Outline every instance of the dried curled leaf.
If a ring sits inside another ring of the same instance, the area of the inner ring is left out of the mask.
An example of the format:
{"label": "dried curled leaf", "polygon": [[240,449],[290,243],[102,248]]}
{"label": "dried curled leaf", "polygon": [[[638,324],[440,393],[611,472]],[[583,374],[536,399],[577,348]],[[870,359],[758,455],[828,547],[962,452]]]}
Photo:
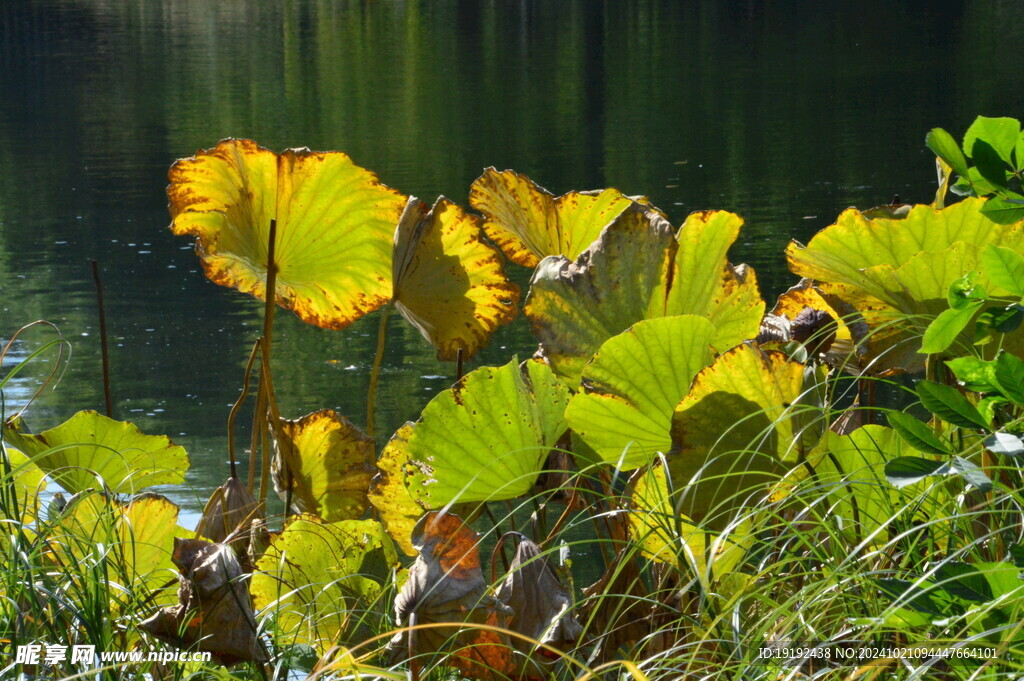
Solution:
{"label": "dried curled leaf", "polygon": [[263,662],[267,660],[266,652],[256,636],[257,626],[243,577],[244,573],[233,550],[228,546],[195,539],[175,539],[173,561],[181,571],[177,605],[162,609],[139,625],[146,631],[161,639],[179,647],[212,652],[225,664],[241,661]]}
{"label": "dried curled leaf", "polygon": [[[525,537],[521,538],[510,566],[508,575],[496,589],[494,596],[514,610],[508,621],[509,628],[537,642],[565,650],[573,648],[583,632],[583,628],[571,611],[573,604],[571,596],[566,592],[537,544]],[[512,645],[538,663],[534,645],[520,638],[512,638]]]}
{"label": "dried curled leaf", "polygon": [[497,328],[512,321],[518,312],[519,287],[508,280],[498,251],[480,238],[479,218],[465,213],[461,208],[441,196],[432,208],[411,196],[395,232],[393,287],[397,310],[437,349],[438,360],[454,361],[461,349],[464,359],[468,359],[484,346]]}
{"label": "dried curled leaf", "polygon": [[[229,543],[243,562],[247,562],[250,529],[252,522],[264,519],[263,506],[238,477],[229,477],[225,484],[215,489],[207,503],[196,529],[198,535],[217,543]],[[252,565],[243,565],[247,572]]]}
{"label": "dried curled leaf", "polygon": [[451,623],[454,627],[413,629],[413,646],[407,645],[407,631],[398,632],[388,645],[393,661],[405,659],[410,647],[415,655],[444,651],[449,654],[445,662],[457,668],[470,678],[483,680],[503,678],[517,670],[507,641],[490,631],[476,628],[472,624],[503,626],[512,610],[488,594],[479,561],[479,535],[455,515],[431,512],[423,516],[414,529],[412,543],[420,552],[409,572],[409,577],[395,601],[395,619],[402,626],[435,623]]}

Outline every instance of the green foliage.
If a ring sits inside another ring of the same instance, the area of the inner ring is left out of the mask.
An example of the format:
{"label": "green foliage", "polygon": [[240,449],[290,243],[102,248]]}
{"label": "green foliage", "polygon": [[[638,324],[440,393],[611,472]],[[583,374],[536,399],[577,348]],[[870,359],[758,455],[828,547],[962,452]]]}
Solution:
{"label": "green foliage", "polygon": [[[433,399],[378,452],[373,437],[330,409],[290,422],[277,411],[271,357],[274,304],[267,305],[263,340],[251,355],[238,412],[252,375],[259,375],[248,484],[229,468],[242,512],[222,493],[207,509],[224,527],[223,544],[205,543],[177,524],[177,506],[140,488],[182,481],[188,461],[180,447],[93,412],[82,412],[58,428],[31,436],[17,418],[4,424],[0,494],[0,632],[12,641],[92,642],[104,649],[155,650],[162,642],[214,653],[240,680],[282,678],[301,670],[319,678],[420,678],[596,677],[620,667],[633,678],[779,678],[795,668],[755,654],[768,641],[816,641],[819,650],[840,651],[850,638],[883,646],[978,642],[998,648],[999,657],[983,666],[952,657],[941,661],[943,678],[1018,678],[1024,670],[1024,588],[1020,583],[1024,440],[1024,226],[1016,224],[1024,140],[1016,120],[981,117],[960,144],[939,128],[926,141],[971,197],[950,207],[917,206],[901,214],[848,210],[807,244],[788,248],[791,269],[806,279],[785,294],[758,335],[764,306],[753,273],[726,260],[743,221],[721,210],[691,214],[677,231],[647,200],[609,190],[552,196],[521,175],[490,170],[474,185],[472,203],[486,214],[484,222],[444,199],[432,208],[402,197],[342,155],[293,150],[277,155],[248,142],[230,141],[175,166],[172,194],[176,231],[196,234],[223,282],[262,296],[269,287],[307,321],[340,328],[378,305],[395,305],[445,359],[466,359],[514,314],[516,296],[494,248],[481,239],[481,224],[512,260],[535,269],[526,308],[540,347],[537,359],[475,368]],[[920,679],[926,666],[834,657],[803,660],[800,673],[863,677],[865,665]],[[312,230],[309,204],[330,215],[330,264],[290,240]],[[218,663],[172,670],[172,677],[229,678]],[[533,540],[506,568],[505,539],[518,533]],[[41,509],[48,480],[76,495]],[[360,220],[356,205],[370,214],[364,243],[343,241]],[[148,664],[128,665],[111,678],[134,680],[157,669]],[[286,503],[283,514],[266,516],[271,481]],[[267,220],[278,217],[281,260],[275,260]],[[926,377],[888,382],[882,376],[919,370]],[[355,194],[331,183],[330,172],[352,181]],[[66,666],[46,673],[61,679],[82,671]],[[480,546],[495,550],[489,578]],[[228,648],[224,638],[238,635],[251,646]],[[165,618],[174,630],[137,625]],[[418,558],[405,570],[398,549]]]}
{"label": "green foliage", "polygon": [[941,128],[934,128],[926,137],[926,145],[958,174],[959,178],[952,188],[955,193],[966,196],[991,197],[980,210],[998,224],[1011,224],[1024,218],[1024,197],[1021,186],[1021,179],[1024,172],[1024,135],[1018,120],[1011,118],[992,118],[979,115],[966,132],[961,149],[950,134]]}

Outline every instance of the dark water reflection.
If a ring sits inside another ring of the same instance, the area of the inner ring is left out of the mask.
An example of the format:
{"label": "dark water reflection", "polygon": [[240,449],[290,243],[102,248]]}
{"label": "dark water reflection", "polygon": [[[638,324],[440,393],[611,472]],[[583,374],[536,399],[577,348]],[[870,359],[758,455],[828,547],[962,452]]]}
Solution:
{"label": "dark water reflection", "polygon": [[[469,185],[486,165],[517,168],[555,191],[607,186],[648,195],[678,223],[691,210],[722,207],[743,214],[748,224],[731,256],[755,266],[767,297],[791,284],[782,251],[789,238],[805,239],[849,205],[931,200],[935,177],[923,134],[936,124],[961,132],[975,115],[1024,115],[1024,77],[1012,56],[1024,38],[1015,2],[893,3],[628,2],[418,2],[135,0],[16,0],[0,3],[0,336],[41,317],[59,324],[75,353],[58,391],[46,393],[30,412],[33,427],[44,428],[80,409],[101,407],[98,335],[88,260],[100,260],[107,288],[116,415],[186,444],[194,462],[190,481],[203,492],[225,476],[225,420],[261,317],[256,301],[206,282],[189,245],[166,230],[165,172],[172,161],[227,136],[251,137],[277,150],[291,145],[344,150],[401,191],[430,199],[440,193],[465,204]],[[342,333],[312,329],[282,314],[275,350],[282,410],[294,416],[328,405],[364,423],[366,379],[375,343],[377,319],[371,316]],[[377,420],[386,435],[415,414],[452,376],[412,329],[392,317]],[[501,332],[478,363],[498,363],[532,351],[524,323]],[[36,385],[26,379],[7,390],[7,409],[17,408]]]}

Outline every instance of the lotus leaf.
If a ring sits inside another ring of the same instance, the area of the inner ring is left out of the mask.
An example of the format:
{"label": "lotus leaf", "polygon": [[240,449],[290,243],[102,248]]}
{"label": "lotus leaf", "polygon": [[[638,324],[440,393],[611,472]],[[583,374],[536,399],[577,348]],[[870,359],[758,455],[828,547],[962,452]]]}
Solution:
{"label": "lotus leaf", "polygon": [[416,552],[411,542],[411,533],[416,523],[424,512],[423,508],[413,499],[405,485],[405,467],[408,463],[408,439],[414,426],[412,423],[406,423],[394,434],[382,452],[377,462],[378,471],[372,480],[368,496],[370,502],[378,512],[382,523],[398,547],[407,555],[414,556]]}
{"label": "lotus leaf", "polygon": [[[888,541],[888,534],[875,535],[908,509],[915,510],[922,520],[932,517],[928,507],[936,505],[935,512],[939,512],[936,502],[942,492],[936,489],[929,490],[927,502],[915,501],[921,489],[896,489],[886,479],[884,468],[886,462],[902,456],[920,456],[920,453],[910,448],[892,429],[876,425],[865,425],[845,436],[829,431],[808,456],[808,463],[814,470],[815,488],[827,492],[829,496],[828,513],[835,518],[841,531],[858,541],[874,536],[872,543],[882,544]],[[806,469],[802,467],[796,470],[802,475]],[[937,524],[936,531],[944,529]]]}
{"label": "lotus leaf", "polygon": [[[22,452],[12,447],[5,447],[3,453],[10,468],[10,478],[15,494],[15,499],[3,499],[10,516],[14,516],[14,506],[9,504],[16,503],[19,517],[23,523],[30,523],[36,518],[39,510],[39,494],[47,488],[46,474]],[[8,480],[6,470],[0,467],[0,476],[4,481]]]}
{"label": "lotus leaf", "polygon": [[77,493],[104,485],[115,492],[129,494],[154,485],[182,483],[189,464],[185,449],[174,444],[165,436],[144,435],[133,423],[114,420],[90,410],[78,412],[63,424],[39,434],[28,434],[20,417],[8,421],[4,430],[6,440],[31,457],[36,465],[69,492]]}
{"label": "lotus leaf", "polygon": [[573,431],[603,459],[626,471],[647,464],[657,452],[668,452],[671,446],[671,426],[674,409],[686,395],[693,379],[713,358],[711,343],[716,329],[703,317],[684,315],[640,321],[624,332],[606,341],[583,370],[581,391],[572,398],[566,411],[566,420]]}
{"label": "lotus leaf", "polygon": [[412,534],[412,543],[420,553],[409,571],[409,577],[395,601],[395,620],[401,627],[421,624],[454,624],[453,628],[425,628],[414,631],[412,646],[406,644],[409,633],[403,630],[395,634],[388,647],[393,661],[403,660],[411,647],[414,654],[451,650],[446,662],[463,671],[469,679],[505,679],[517,669],[508,642],[493,631],[476,628],[472,624],[504,626],[506,617],[512,614],[510,609],[488,593],[481,569],[479,555],[479,535],[455,515],[431,512],[419,520]]}
{"label": "lotus leaf", "polygon": [[[91,564],[102,560],[107,580],[122,587],[108,589],[115,598],[123,598],[122,593],[132,593],[137,598],[146,598],[155,593],[154,603],[168,603],[174,600],[174,593],[163,588],[178,573],[171,559],[175,539],[192,537],[193,533],[177,525],[179,508],[163,496],[147,493],[137,496],[129,504],[123,504],[102,493],[89,491],[74,495],[49,531],[48,556],[60,566],[74,563]],[[127,604],[135,605],[130,597]]]}
{"label": "lotus leaf", "polygon": [[296,420],[281,419],[275,431],[276,447],[272,465],[272,474],[276,491],[283,500],[290,495],[293,508],[299,512],[315,514],[329,522],[360,517],[368,506],[366,492],[374,470],[371,463],[374,451],[374,441],[344,417],[329,409],[323,409]]}
{"label": "lotus leaf", "polygon": [[492,501],[516,497],[530,490],[548,453],[566,429],[564,414],[569,397],[568,390],[553,374],[549,366],[537,361],[527,361],[520,366],[514,360],[501,367],[481,367],[468,374],[451,388],[439,394],[424,408],[421,418],[412,427],[405,441],[393,440],[395,444],[406,448],[409,462],[406,466],[406,484],[412,497],[425,508],[439,508],[453,501],[465,502]]}
{"label": "lotus leaf", "polygon": [[985,201],[972,198],[942,209],[924,205],[915,206],[904,219],[869,218],[855,209],[849,209],[840,215],[836,222],[813,237],[806,247],[794,242],[786,249],[791,271],[823,283],[822,291],[833,293],[854,305],[873,329],[883,328],[883,337],[874,339],[879,346],[907,342],[909,346],[883,360],[885,366],[915,371],[923,367],[923,359],[911,356],[920,346],[920,339],[910,338],[904,329],[885,329],[886,325],[910,315],[936,316],[948,308],[947,295],[950,284],[973,270],[983,270],[975,283],[987,289],[996,288],[988,280],[981,265],[981,256],[988,245],[1001,246],[1017,253],[1024,253],[1024,222],[1006,226],[995,224],[980,211]]}
{"label": "lotus leaf", "polygon": [[658,214],[633,204],[602,232],[600,237],[573,262],[563,256],[545,258],[536,268],[525,310],[541,346],[541,350],[557,374],[571,386],[578,384],[584,365],[606,340],[644,319],[690,314],[706,317],[715,327],[714,350],[721,352],[757,334],[764,307],[753,271],[745,267],[733,268],[724,255],[737,236],[742,220],[733,214],[715,211],[691,214],[674,236],[672,226]]}
{"label": "lotus leaf", "polygon": [[783,352],[764,351],[753,345],[740,345],[719,357],[697,375],[689,392],[675,409],[672,425],[673,448],[668,458],[669,472],[677,485],[687,484],[678,508],[696,521],[710,520],[713,527],[722,525],[726,519],[722,512],[732,509],[760,487],[777,477],[783,463],[797,461],[814,443],[806,444],[795,418],[804,390],[804,365],[789,360]]}
{"label": "lotus leaf", "polygon": [[488,237],[498,245],[510,260],[526,267],[535,267],[542,258],[551,255],[563,255],[573,260],[596,239],[603,228],[617,218],[635,200],[614,189],[584,192],[571,192],[557,198],[525,176],[511,170],[499,171],[490,166],[473,184],[470,193],[470,205],[485,215],[484,228]]}
{"label": "lotus leaf", "polygon": [[345,520],[330,524],[314,516],[302,515],[292,518],[257,563],[250,589],[257,609],[263,613],[274,612],[280,640],[311,645],[322,654],[331,647],[344,642],[346,634],[359,624],[359,611],[367,611],[380,597],[382,584],[397,564],[397,552],[380,523],[372,520]]}
{"label": "lotus leaf", "polygon": [[480,238],[479,218],[465,213],[461,208],[444,198],[439,198],[431,209],[414,197],[409,199],[395,233],[393,288],[397,309],[437,350],[438,360],[456,360],[460,349],[466,360],[485,344],[498,326],[510,322],[516,315],[520,289],[506,277],[499,253]]}
{"label": "lotus leaf", "polygon": [[243,570],[234,551],[229,546],[196,539],[175,539],[172,559],[181,572],[179,579],[178,603],[162,609],[139,625],[146,631],[179,647],[213,652],[222,664],[232,664],[238,661],[267,662],[266,651],[257,637],[258,627],[245,586]]}
{"label": "lotus leaf", "polygon": [[680,557],[684,557],[689,567],[705,588],[709,588],[711,575],[720,576],[734,569],[750,546],[752,537],[742,528],[732,528],[729,535],[719,535],[696,526],[687,518],[677,513],[675,507],[682,491],[669,486],[665,466],[658,465],[638,474],[633,486],[632,499],[633,510],[628,514],[631,535],[645,556],[660,563],[677,564]]}
{"label": "lotus leaf", "polygon": [[174,234],[196,236],[196,248],[208,277],[214,282],[265,298],[270,220],[276,220],[276,302],[294,312],[305,321],[326,328],[342,328],[391,300],[392,238],[406,199],[381,183],[373,173],[358,166],[344,153],[290,149],[278,155],[249,140],[228,139],[189,158],[179,160],[170,168],[168,194]]}

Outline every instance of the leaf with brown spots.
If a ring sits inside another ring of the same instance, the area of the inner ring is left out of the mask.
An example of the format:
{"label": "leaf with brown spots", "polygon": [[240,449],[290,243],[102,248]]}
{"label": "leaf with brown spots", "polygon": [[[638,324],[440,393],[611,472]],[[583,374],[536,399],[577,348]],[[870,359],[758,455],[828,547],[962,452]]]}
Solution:
{"label": "leaf with brown spots", "polygon": [[796,422],[804,392],[804,365],[791,361],[782,352],[762,350],[755,346],[743,344],[722,355],[697,375],[687,395],[676,407],[672,424],[673,447],[667,460],[673,480],[687,485],[677,509],[694,520],[707,521],[712,529],[724,526],[729,512],[770,481],[780,472],[782,462],[795,462],[816,443],[807,443]]}
{"label": "leaf with brown spots", "polygon": [[461,349],[464,359],[468,359],[484,346],[496,328],[513,320],[518,311],[519,287],[508,280],[498,251],[480,239],[479,218],[465,213],[460,207],[441,196],[431,209],[413,196],[407,204],[395,233],[393,287],[397,310],[437,349],[438,360],[455,361]]}
{"label": "leaf with brown spots", "polygon": [[[410,651],[415,655],[440,652],[448,653],[445,661],[473,679],[504,679],[517,670],[508,642],[494,632],[477,628],[473,624],[504,626],[511,610],[488,593],[479,560],[479,535],[456,516],[445,513],[430,512],[418,521],[411,540],[420,553],[409,571],[409,577],[395,601],[395,618],[399,625],[413,627],[412,632],[400,631],[388,645],[393,662],[405,659]],[[414,629],[417,624],[452,624],[457,626]]]}
{"label": "leaf with brown spots", "polygon": [[509,499],[528,492],[532,487],[548,454],[566,430],[564,414],[570,393],[545,364],[531,360],[520,365],[514,360],[501,367],[481,367],[468,374],[451,388],[434,397],[408,432],[404,446],[407,452],[406,485],[412,497],[424,508],[438,509],[451,502],[473,502]]}
{"label": "leaf with brown spots", "polygon": [[382,452],[377,462],[378,471],[372,479],[368,495],[370,503],[377,509],[382,523],[399,548],[408,555],[413,556],[417,553],[411,542],[411,534],[416,523],[425,511],[411,496],[405,485],[405,466],[409,464],[407,445],[409,436],[413,428],[413,423],[406,423],[394,434]]}
{"label": "leaf with brown spots", "polygon": [[499,245],[510,260],[525,267],[535,267],[542,258],[551,255],[563,255],[573,260],[596,239],[604,227],[613,221],[635,200],[649,206],[645,197],[627,197],[615,188],[582,192],[573,191],[557,198],[526,176],[510,170],[499,171],[490,166],[471,186],[470,204],[486,216],[484,228],[489,238]]}
{"label": "leaf with brown spots", "polygon": [[764,307],[752,269],[732,266],[726,260],[727,250],[737,237],[742,220],[729,212],[717,211],[691,214],[677,232],[661,215],[635,204],[626,208],[574,262],[563,256],[545,258],[536,268],[526,306],[526,313],[546,359],[558,375],[572,387],[578,385],[584,366],[605,341],[644,319],[690,314],[706,317],[716,328],[711,344],[718,353],[756,335]]}
{"label": "leaf with brown spots", "polygon": [[275,451],[271,471],[276,491],[283,500],[290,494],[295,511],[315,514],[329,522],[360,517],[368,506],[366,492],[374,471],[372,464],[374,441],[344,417],[329,409],[323,409],[296,420],[281,419],[275,431]]}
{"label": "leaf with brown spots", "polygon": [[392,293],[391,268],[393,234],[406,199],[381,183],[373,173],[358,166],[344,153],[290,149],[278,155],[250,140],[225,139],[213,148],[176,162],[170,169],[168,192],[174,234],[196,236],[196,249],[208,278],[217,283],[265,298],[270,220],[277,221],[275,249],[277,303],[291,310],[308,323],[327,328],[342,328],[391,300]]}

